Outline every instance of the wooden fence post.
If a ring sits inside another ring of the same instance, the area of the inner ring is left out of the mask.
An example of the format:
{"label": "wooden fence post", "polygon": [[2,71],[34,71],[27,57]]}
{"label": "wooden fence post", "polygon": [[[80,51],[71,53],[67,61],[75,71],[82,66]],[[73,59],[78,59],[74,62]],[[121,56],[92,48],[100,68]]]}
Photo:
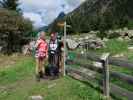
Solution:
{"label": "wooden fence post", "polygon": [[110,91],[109,80],[109,70],[108,59],[110,54],[108,53],[104,53],[101,58],[101,60],[103,68],[103,79],[104,77],[103,82],[103,92],[107,100],[109,100],[110,95]]}

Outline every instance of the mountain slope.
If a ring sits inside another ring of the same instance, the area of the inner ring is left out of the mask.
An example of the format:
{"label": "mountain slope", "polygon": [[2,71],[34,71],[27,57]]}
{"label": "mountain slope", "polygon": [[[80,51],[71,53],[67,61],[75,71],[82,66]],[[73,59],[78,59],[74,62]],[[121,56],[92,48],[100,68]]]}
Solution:
{"label": "mountain slope", "polygon": [[[132,3],[133,5],[133,0],[86,0],[85,2],[78,7],[73,11],[67,14],[64,19],[66,19],[67,23],[67,24],[71,25],[71,28],[67,29],[69,32],[70,33],[88,32],[92,30],[99,30],[103,32],[107,30],[112,29],[122,28],[129,25],[130,24],[131,29],[133,26],[133,11],[132,13],[133,8]],[[57,17],[54,22],[49,25],[49,31],[60,31],[60,29],[57,25],[58,21],[59,23],[59,18]]]}
{"label": "mountain slope", "polygon": [[63,31],[62,28],[61,28],[57,25],[59,21],[60,22],[64,21],[64,17],[67,15],[63,12],[62,11],[52,23],[48,25],[48,32],[52,32]]}
{"label": "mountain slope", "polygon": [[67,13],[66,19],[69,25],[70,24],[73,28],[74,29],[70,31],[79,32],[87,32],[91,30],[101,30],[101,31],[110,29],[111,28],[118,28],[126,26],[128,23],[133,17],[133,11],[132,13],[133,8],[132,3],[133,5],[133,0],[85,0],[87,1],[82,4],[76,9],[72,12],[68,14]]}

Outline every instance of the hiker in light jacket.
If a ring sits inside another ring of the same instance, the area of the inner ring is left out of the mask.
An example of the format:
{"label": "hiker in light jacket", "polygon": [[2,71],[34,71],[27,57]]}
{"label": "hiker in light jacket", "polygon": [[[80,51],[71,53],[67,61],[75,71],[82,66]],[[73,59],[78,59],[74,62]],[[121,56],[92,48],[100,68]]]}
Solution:
{"label": "hiker in light jacket", "polygon": [[44,66],[46,59],[47,57],[48,59],[48,45],[45,39],[45,32],[40,32],[39,35],[39,37],[37,41],[36,42],[35,49],[36,47],[36,55],[35,53],[36,61],[36,76],[38,81],[40,81],[40,78],[45,78],[44,74],[45,76],[45,70]]}

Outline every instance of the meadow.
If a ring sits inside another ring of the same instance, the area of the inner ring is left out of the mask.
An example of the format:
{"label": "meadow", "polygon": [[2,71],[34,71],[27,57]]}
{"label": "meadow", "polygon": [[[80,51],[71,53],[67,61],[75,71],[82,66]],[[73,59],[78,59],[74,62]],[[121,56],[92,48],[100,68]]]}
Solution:
{"label": "meadow", "polygon": [[[44,100],[103,100],[103,96],[102,93],[101,93],[90,86],[88,85],[73,79],[68,76],[62,77],[58,79],[54,80],[41,80],[41,82],[37,82],[35,78],[35,61],[34,57],[28,56],[24,56],[20,54],[15,54],[11,56],[0,55],[0,100],[31,100],[30,96],[38,96],[38,95],[42,96]],[[93,50],[93,52],[101,53],[106,52],[110,52],[112,57],[113,56],[123,53],[123,59],[127,59],[131,61],[133,61],[133,51],[129,51],[128,48],[128,44],[127,42],[123,42],[116,40],[109,40],[106,44],[106,48],[104,48],[97,50]],[[111,78],[111,81],[116,84],[127,89],[131,91],[133,91],[133,86],[121,81],[118,79]],[[133,71],[125,68],[121,68],[113,66],[109,66],[111,70],[131,75],[133,76]],[[77,50],[78,53],[81,50]],[[76,65],[72,65],[73,68]],[[126,99],[121,99],[124,100]]]}
{"label": "meadow", "polygon": [[35,78],[34,70],[35,68],[35,61],[33,57],[26,57],[21,55],[9,56],[2,56],[1,54],[0,59],[0,100],[31,100],[30,96],[38,96],[38,95],[42,96],[44,100],[102,100],[102,94],[101,94],[93,88],[86,85],[67,76],[65,77],[60,77],[59,79],[53,80],[41,80],[41,82],[37,82]]}

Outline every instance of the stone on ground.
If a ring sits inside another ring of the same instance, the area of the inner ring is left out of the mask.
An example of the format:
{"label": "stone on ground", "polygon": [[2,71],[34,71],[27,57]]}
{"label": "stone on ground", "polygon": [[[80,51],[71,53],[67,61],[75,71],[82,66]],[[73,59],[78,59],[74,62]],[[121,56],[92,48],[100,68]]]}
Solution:
{"label": "stone on ground", "polygon": [[129,50],[133,51],[133,45],[132,47],[128,47],[128,51]]}
{"label": "stone on ground", "polygon": [[48,85],[48,88],[52,88],[56,86],[56,83],[55,83]]}
{"label": "stone on ground", "polygon": [[43,97],[39,95],[37,96],[33,96],[29,97],[32,99],[30,100],[43,100]]}

